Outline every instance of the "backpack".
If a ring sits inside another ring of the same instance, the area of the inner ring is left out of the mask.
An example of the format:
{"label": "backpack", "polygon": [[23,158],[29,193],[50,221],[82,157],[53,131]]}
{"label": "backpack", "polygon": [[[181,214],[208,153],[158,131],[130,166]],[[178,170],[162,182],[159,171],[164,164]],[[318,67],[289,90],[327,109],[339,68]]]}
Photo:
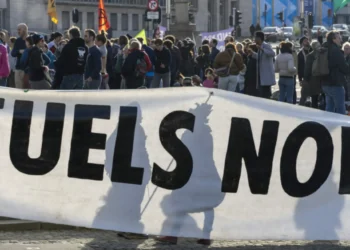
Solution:
{"label": "backpack", "polygon": [[138,77],[144,77],[148,71],[148,66],[146,62],[143,54],[141,54],[143,55],[138,58],[137,58],[135,70],[135,76]]}
{"label": "backpack", "polygon": [[41,69],[43,65],[42,52],[41,50],[36,47],[33,47],[30,51],[29,49],[27,65],[30,69],[35,70]]}
{"label": "backpack", "polygon": [[115,72],[115,73],[120,74],[121,74],[122,69],[124,61],[124,57],[123,54],[118,54],[116,57]]}
{"label": "backpack", "polygon": [[312,76],[325,76],[329,75],[328,58],[328,49],[322,49],[319,51],[315,51],[315,59],[312,64]]}

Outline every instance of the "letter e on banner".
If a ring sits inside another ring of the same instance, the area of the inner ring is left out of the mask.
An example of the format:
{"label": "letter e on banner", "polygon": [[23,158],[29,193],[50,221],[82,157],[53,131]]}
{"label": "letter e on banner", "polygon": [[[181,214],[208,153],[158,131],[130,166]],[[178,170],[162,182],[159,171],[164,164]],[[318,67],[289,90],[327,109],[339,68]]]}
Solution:
{"label": "letter e on banner", "polygon": [[96,105],[76,105],[75,109],[73,131],[71,145],[71,149],[68,170],[68,177],[74,178],[95,180],[99,181],[103,181],[104,165],[98,164],[88,163],[89,149],[95,149],[104,150],[106,143],[106,134],[91,133],[93,118],[102,119],[110,119],[110,112],[111,108],[110,106]]}

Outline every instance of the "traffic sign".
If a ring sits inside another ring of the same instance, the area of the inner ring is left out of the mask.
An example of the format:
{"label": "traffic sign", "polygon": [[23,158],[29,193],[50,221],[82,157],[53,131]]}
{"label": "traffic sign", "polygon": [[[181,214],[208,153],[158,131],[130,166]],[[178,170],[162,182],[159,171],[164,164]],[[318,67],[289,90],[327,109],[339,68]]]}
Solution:
{"label": "traffic sign", "polygon": [[158,0],[148,0],[148,8],[150,11],[154,11],[158,10],[159,6]]}
{"label": "traffic sign", "polygon": [[150,20],[155,20],[159,19],[159,12],[157,11],[147,11],[147,19]]}

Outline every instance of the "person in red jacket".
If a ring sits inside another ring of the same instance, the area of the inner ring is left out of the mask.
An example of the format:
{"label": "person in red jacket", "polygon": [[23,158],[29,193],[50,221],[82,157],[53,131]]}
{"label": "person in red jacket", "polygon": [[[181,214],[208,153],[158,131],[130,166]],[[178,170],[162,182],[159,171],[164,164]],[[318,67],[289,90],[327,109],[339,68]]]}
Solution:
{"label": "person in red jacket", "polygon": [[148,56],[145,52],[141,50],[141,45],[139,41],[136,40],[131,42],[130,46],[130,50],[124,62],[122,69],[122,75],[125,79],[126,87],[128,89],[136,89],[144,86],[146,73],[152,68],[152,64]]}

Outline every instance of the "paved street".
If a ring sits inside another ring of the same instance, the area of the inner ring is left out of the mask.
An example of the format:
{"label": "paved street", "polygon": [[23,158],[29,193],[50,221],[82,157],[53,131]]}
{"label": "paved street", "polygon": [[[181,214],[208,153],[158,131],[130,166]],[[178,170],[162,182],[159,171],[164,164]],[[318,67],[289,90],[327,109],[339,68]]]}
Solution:
{"label": "paved street", "polygon": [[[194,239],[181,239],[177,246],[158,245],[154,239],[142,240],[128,240],[118,237],[115,232],[98,231],[94,230],[78,229],[80,230],[52,231],[36,231],[14,232],[2,232],[0,235],[0,250],[74,250],[78,249],[85,250],[107,250],[150,249],[185,250],[204,249],[208,248],[197,244]],[[208,249],[253,250],[331,250],[350,249],[350,242],[313,242],[287,241],[217,241]]]}

